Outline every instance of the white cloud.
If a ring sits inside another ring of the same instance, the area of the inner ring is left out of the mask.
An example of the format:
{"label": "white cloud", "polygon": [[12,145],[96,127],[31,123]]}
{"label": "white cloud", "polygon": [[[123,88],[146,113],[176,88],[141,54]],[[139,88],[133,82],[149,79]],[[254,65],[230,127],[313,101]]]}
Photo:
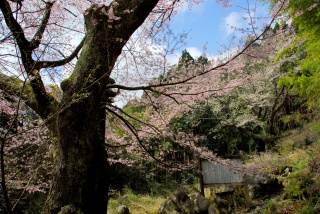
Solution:
{"label": "white cloud", "polygon": [[196,47],[190,47],[185,49],[187,49],[187,50],[193,58],[196,58],[202,55],[202,51]]}
{"label": "white cloud", "polygon": [[184,2],[180,3],[180,4],[177,8],[176,10],[177,14],[181,14],[190,10],[190,8],[186,2]]}
{"label": "white cloud", "polygon": [[235,27],[240,27],[238,26],[242,25],[242,21],[241,14],[238,12],[231,12],[229,15],[224,18],[224,26],[225,30],[228,35],[234,33],[235,31]]}
{"label": "white cloud", "polygon": [[178,63],[180,55],[180,53],[174,53],[169,55],[166,57],[166,59],[168,64],[170,65],[174,65]]}
{"label": "white cloud", "polygon": [[[243,29],[250,28],[250,29],[255,28],[255,30],[259,29],[259,26],[263,26],[267,23],[263,24],[263,19],[260,20],[259,18],[267,16],[262,13],[264,12],[257,12],[258,9],[250,9],[250,13],[246,12],[232,12],[227,15],[224,19],[223,24],[223,28],[225,32],[229,35],[234,33],[238,33],[235,31],[239,31],[239,29]],[[250,32],[253,33],[255,32]]]}
{"label": "white cloud", "polygon": [[179,3],[177,7],[176,6],[176,11],[178,15],[180,15],[186,12],[195,13],[199,14],[203,13],[204,9],[204,4],[187,1],[180,1],[180,5]]}

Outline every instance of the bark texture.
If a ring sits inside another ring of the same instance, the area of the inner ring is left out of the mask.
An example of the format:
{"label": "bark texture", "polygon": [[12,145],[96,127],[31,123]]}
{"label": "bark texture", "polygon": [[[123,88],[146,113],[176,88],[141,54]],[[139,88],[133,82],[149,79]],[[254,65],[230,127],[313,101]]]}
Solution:
{"label": "bark texture", "polygon": [[[105,214],[107,210],[109,177],[107,166],[107,154],[105,150],[105,107],[110,98],[116,94],[106,88],[111,84],[110,75],[117,58],[121,53],[123,47],[133,33],[143,22],[157,2],[156,0],[138,1],[120,1],[116,4],[108,6],[93,5],[85,14],[86,36],[81,54],[74,71],[70,78],[66,80],[61,84],[64,94],[61,104],[61,110],[57,117],[57,131],[59,146],[59,161],[57,169],[44,211],[51,214],[64,213]],[[113,10],[114,17],[110,21],[110,9]],[[128,14],[122,11],[132,11]]]}
{"label": "bark texture", "polygon": [[[105,111],[100,101],[106,100],[102,98],[103,93],[96,91],[87,97],[81,99],[67,108],[59,114],[58,119],[59,159],[58,167],[48,199],[46,209],[46,213],[57,213],[68,208],[68,213],[72,213],[76,211],[81,211],[81,213],[106,213],[107,201],[108,175],[107,172],[107,159],[104,145],[105,135]],[[95,107],[100,105],[100,109]]]}

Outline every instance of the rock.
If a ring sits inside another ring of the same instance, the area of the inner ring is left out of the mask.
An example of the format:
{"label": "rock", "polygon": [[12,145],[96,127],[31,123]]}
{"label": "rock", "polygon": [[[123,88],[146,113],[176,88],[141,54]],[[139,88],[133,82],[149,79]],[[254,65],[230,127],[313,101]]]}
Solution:
{"label": "rock", "polygon": [[231,191],[218,193],[216,193],[215,203],[216,207],[220,214],[229,214],[234,213],[235,206],[233,198],[234,192],[234,190]]}
{"label": "rock", "polygon": [[220,213],[215,204],[213,203],[209,205],[208,210],[208,214],[219,214]]}
{"label": "rock", "polygon": [[59,210],[58,214],[83,214],[81,211],[74,206],[72,205],[67,205],[63,207],[62,207],[60,211]]}
{"label": "rock", "polygon": [[197,195],[195,199],[195,207],[199,213],[207,213],[210,203],[208,199],[207,199],[202,195],[200,193],[198,194]]}
{"label": "rock", "polygon": [[194,209],[194,204],[190,198],[187,194],[185,190],[181,189],[179,189],[168,198],[161,206],[158,212],[160,214],[173,214],[177,213],[182,214],[192,214],[196,213]]}
{"label": "rock", "polygon": [[207,199],[199,193],[192,195],[192,200],[188,195],[185,190],[181,189],[174,193],[163,203],[158,211],[158,214],[230,214],[235,213],[235,206],[234,195],[235,189],[230,189],[229,191],[218,193],[217,192],[213,201]]}
{"label": "rock", "polygon": [[128,207],[124,205],[119,205],[121,206],[117,207],[116,212],[117,210],[117,214],[130,214],[129,208]]}
{"label": "rock", "polygon": [[176,212],[176,207],[172,200],[169,200],[169,199],[165,201],[160,207],[158,211],[158,214],[178,214],[177,210]]}

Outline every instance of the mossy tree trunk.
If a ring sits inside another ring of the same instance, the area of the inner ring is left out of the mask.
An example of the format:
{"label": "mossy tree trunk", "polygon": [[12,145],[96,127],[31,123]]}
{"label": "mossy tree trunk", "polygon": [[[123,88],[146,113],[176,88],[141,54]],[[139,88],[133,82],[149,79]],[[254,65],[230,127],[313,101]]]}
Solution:
{"label": "mossy tree trunk", "polygon": [[47,200],[46,213],[58,213],[61,209],[70,211],[75,210],[85,213],[106,213],[107,202],[108,178],[110,176],[107,172],[107,158],[104,145],[105,137],[105,110],[103,104],[106,100],[103,92],[98,89],[90,93],[86,97],[81,98],[61,112],[58,117],[58,131],[59,153],[58,167],[55,175],[53,179],[53,184]]}
{"label": "mossy tree trunk", "polygon": [[[157,2],[156,0],[138,1],[128,1],[127,5],[117,5],[113,8],[116,18],[111,21],[106,11],[115,5],[109,7],[95,5],[86,11],[85,17],[86,33],[86,37],[82,51],[74,72],[69,79],[65,80],[61,85],[64,95],[61,104],[61,110],[57,117],[57,134],[59,145],[59,161],[58,166],[48,198],[45,209],[46,213],[56,213],[60,212],[67,213],[79,212],[87,214],[105,214],[107,210],[108,188],[108,180],[112,175],[108,174],[107,165],[107,154],[105,150],[105,122],[106,114],[105,107],[107,103],[114,94],[108,88],[112,82],[110,79],[110,75],[117,58],[120,54],[124,45],[135,30],[140,26]],[[124,10],[124,8],[135,8],[132,14],[124,16],[120,9]]]}
{"label": "mossy tree trunk", "polygon": [[[117,57],[121,51],[121,46],[114,47],[112,51],[113,57],[105,57],[111,54],[110,51],[109,32],[105,25],[105,17],[96,17],[99,13],[100,8],[92,8],[86,16],[86,23],[87,33],[86,38],[82,52],[76,66],[75,71],[70,78],[64,81],[61,86],[64,91],[64,95],[62,101],[62,109],[57,118],[57,129],[59,152],[59,156],[58,167],[47,202],[46,213],[58,213],[62,208],[63,212],[71,213],[76,210],[85,213],[106,213],[108,180],[107,165],[107,159],[104,145],[105,137],[105,108],[108,97],[106,87],[110,72]],[[96,20],[100,18],[104,18],[99,24]],[[101,77],[98,84],[93,83]]]}

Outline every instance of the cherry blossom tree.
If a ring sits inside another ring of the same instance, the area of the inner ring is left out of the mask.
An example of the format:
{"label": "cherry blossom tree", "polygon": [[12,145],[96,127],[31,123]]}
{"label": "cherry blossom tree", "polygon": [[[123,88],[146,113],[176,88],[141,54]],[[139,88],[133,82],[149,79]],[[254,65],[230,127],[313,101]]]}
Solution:
{"label": "cherry blossom tree", "polygon": [[[107,5],[92,4],[84,11],[85,37],[77,48],[67,57],[58,61],[42,60],[35,60],[36,53],[41,48],[40,46],[54,8],[54,2],[45,2],[42,19],[35,32],[33,37],[29,39],[24,29],[28,27],[20,24],[19,17],[15,17],[15,12],[10,2],[5,0],[0,2],[0,7],[6,24],[19,50],[19,56],[22,62],[24,72],[29,80],[25,86],[32,90],[19,90],[22,83],[13,85],[9,78],[3,77],[0,85],[3,90],[19,95],[20,91],[24,100],[31,107],[45,120],[48,128],[57,137],[59,154],[58,166],[44,211],[46,213],[73,213],[77,211],[85,213],[106,213],[108,193],[108,180],[107,159],[104,146],[105,126],[105,106],[109,99],[115,95],[108,87],[114,82],[109,77],[116,61],[123,47],[134,32],[145,20],[157,4],[159,0],[135,1],[114,1]],[[42,69],[64,65],[74,59],[82,48],[82,50],[74,70],[70,77],[61,83],[64,98],[59,102],[47,92],[40,73]],[[41,1],[32,1],[28,3],[19,1],[17,11],[24,4],[37,3],[41,5]],[[70,2],[77,6],[77,1]]]}

